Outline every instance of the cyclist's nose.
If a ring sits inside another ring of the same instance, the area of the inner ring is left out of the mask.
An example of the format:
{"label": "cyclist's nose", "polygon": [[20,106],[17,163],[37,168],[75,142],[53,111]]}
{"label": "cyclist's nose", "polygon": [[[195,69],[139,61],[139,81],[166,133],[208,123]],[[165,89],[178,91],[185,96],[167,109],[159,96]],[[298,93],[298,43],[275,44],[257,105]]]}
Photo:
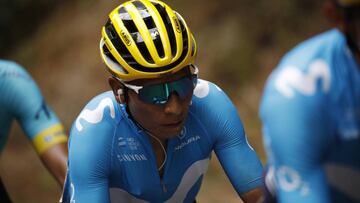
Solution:
{"label": "cyclist's nose", "polygon": [[176,92],[172,92],[169,97],[167,103],[166,101],[165,107],[164,109],[165,113],[169,114],[173,114],[177,115],[181,114],[182,110],[182,101],[179,96]]}

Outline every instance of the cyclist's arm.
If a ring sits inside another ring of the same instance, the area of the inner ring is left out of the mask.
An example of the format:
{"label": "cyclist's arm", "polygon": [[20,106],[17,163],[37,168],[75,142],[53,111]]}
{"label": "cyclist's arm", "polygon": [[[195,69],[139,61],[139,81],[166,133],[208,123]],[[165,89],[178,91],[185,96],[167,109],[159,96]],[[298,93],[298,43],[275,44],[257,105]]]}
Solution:
{"label": "cyclist's arm", "polygon": [[66,165],[67,163],[67,144],[68,143],[64,142],[63,143],[59,143],[51,147],[46,151],[42,154],[40,156],[41,159],[44,164],[47,168],[57,180],[59,184],[63,185],[65,180],[65,177],[67,169]]}
{"label": "cyclist's arm", "polygon": [[259,202],[261,198],[263,193],[261,188],[256,188],[254,189],[253,189],[249,191],[242,194],[241,195],[241,199],[244,201],[242,202],[248,203],[252,202],[257,203]]}
{"label": "cyclist's arm", "polygon": [[15,63],[8,63],[8,72],[7,77],[5,77],[6,82],[3,84],[7,85],[7,98],[8,106],[11,110],[25,133],[32,142],[43,163],[62,186],[66,172],[67,148],[67,137],[60,122],[55,114],[47,105],[37,85],[30,75],[18,65]]}
{"label": "cyclist's arm", "polygon": [[[109,180],[111,167],[112,145],[115,127],[114,103],[108,97],[104,98],[103,97],[93,99],[80,114],[74,124],[70,133],[69,148],[68,171],[66,182],[66,186],[63,197],[64,202],[70,202],[102,203],[106,203],[110,202],[109,189]],[[95,120],[92,118],[99,118],[99,120]]]}
{"label": "cyclist's arm", "polygon": [[83,130],[85,131],[79,133],[74,126],[70,135],[69,149],[68,172],[65,189],[64,190],[63,203],[81,202],[94,203],[103,202],[101,203],[106,203],[110,202],[109,198],[108,175],[108,160],[111,155],[107,153],[111,147],[106,148],[102,146],[102,140],[98,140],[95,136],[101,136],[101,134],[92,132],[98,132],[96,128],[88,128]]}
{"label": "cyclist's arm", "polygon": [[252,202],[254,203],[258,201],[262,193],[260,188],[262,177],[262,167],[260,162],[255,152],[248,144],[243,136],[243,141],[238,140],[234,140],[224,145],[219,145],[215,150],[217,156],[225,172],[229,178],[232,184],[239,195],[245,203]]}
{"label": "cyclist's arm", "polygon": [[[242,123],[235,107],[225,93],[219,88],[213,84],[208,83],[208,87],[204,88],[209,90],[209,94],[198,101],[202,102],[199,106],[198,113],[202,115],[202,120],[206,126],[214,142],[214,150],[225,172],[229,178],[234,188],[245,202],[255,202],[260,197],[261,192],[258,188],[261,186],[262,166],[255,152],[248,143],[246,139]],[[202,82],[198,84],[200,85],[206,86],[206,81]],[[198,94],[196,91],[194,95]]]}
{"label": "cyclist's arm", "polygon": [[316,202],[321,203],[330,202],[328,187],[326,183],[326,179],[322,164],[328,148],[332,140],[330,131],[332,127],[328,122],[329,115],[323,110],[327,103],[322,100],[321,92],[314,93],[314,95],[303,95],[299,93],[295,96],[290,98],[286,97],[274,91],[265,94],[261,109],[261,115],[263,123],[264,142],[266,146],[270,164],[274,171],[276,190],[279,202],[284,202],[288,203],[297,202]]}

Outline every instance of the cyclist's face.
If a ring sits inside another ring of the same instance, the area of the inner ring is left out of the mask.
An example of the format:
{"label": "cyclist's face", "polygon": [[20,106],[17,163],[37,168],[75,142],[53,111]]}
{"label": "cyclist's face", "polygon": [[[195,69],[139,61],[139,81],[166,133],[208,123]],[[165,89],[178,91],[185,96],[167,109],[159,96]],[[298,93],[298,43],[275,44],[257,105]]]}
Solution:
{"label": "cyclist's face", "polygon": [[[152,104],[144,101],[139,98],[139,95],[132,90],[129,89],[128,94],[128,104],[129,110],[134,119],[143,127],[148,131],[159,138],[164,140],[177,135],[180,134],[186,118],[193,91],[190,91],[187,95],[182,98],[175,92],[170,93],[169,100],[165,103],[160,105],[158,104]],[[155,79],[140,80],[132,81],[131,84],[141,86],[164,83],[169,82],[177,81],[185,77],[189,76],[189,71],[185,67],[184,69],[172,75],[163,78]]]}

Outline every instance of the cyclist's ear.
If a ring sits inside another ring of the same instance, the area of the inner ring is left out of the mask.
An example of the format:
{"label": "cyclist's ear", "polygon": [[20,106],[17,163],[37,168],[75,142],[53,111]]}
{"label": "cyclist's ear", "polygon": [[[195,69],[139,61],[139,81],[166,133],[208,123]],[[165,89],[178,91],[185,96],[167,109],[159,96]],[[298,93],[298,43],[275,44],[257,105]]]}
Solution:
{"label": "cyclist's ear", "polygon": [[110,87],[111,87],[117,101],[117,102],[122,104],[126,103],[125,96],[125,92],[124,88],[125,88],[123,84],[116,79],[112,77],[109,77],[108,80]]}

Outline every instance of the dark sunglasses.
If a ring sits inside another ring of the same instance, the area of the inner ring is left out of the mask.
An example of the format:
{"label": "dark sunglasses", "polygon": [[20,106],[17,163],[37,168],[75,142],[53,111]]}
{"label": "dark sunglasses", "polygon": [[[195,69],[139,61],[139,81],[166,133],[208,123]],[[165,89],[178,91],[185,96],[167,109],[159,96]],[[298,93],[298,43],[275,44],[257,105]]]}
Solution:
{"label": "dark sunglasses", "polygon": [[197,81],[198,68],[194,65],[190,65],[190,68],[194,68],[191,74],[180,79],[175,81],[164,83],[149,85],[141,86],[133,85],[122,82],[123,85],[137,93],[140,100],[147,103],[160,105],[165,104],[168,100],[170,95],[174,92],[178,95],[181,100],[185,99],[188,96],[192,94],[195,87],[196,87]]}

